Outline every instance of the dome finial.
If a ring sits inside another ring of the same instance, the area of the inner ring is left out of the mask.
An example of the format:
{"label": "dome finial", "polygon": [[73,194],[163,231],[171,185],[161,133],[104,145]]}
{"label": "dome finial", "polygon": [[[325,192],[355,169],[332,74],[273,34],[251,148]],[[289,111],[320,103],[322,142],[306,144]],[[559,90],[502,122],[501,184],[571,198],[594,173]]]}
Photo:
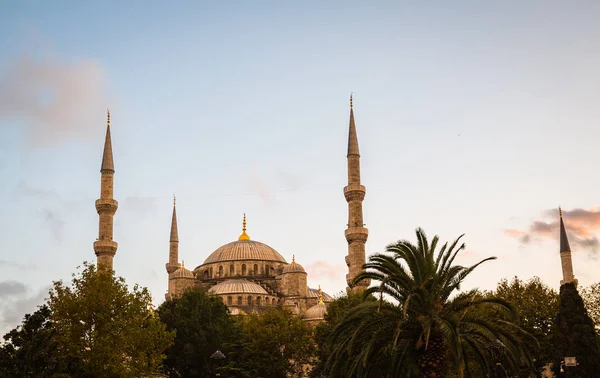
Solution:
{"label": "dome finial", "polygon": [[352,110],[353,106],[353,94],[351,91],[350,100],[350,107]]}
{"label": "dome finial", "polygon": [[107,109],[107,126],[110,126],[110,111],[111,110]]}
{"label": "dome finial", "polygon": [[183,259],[182,261],[181,268],[184,269],[185,269],[185,265]]}
{"label": "dome finial", "polygon": [[246,230],[246,215],[244,212],[243,218],[243,222],[242,233],[239,237],[238,240],[241,241],[246,240],[250,240],[250,237],[247,235]]}
{"label": "dome finial", "polygon": [[293,255],[292,263],[295,263],[295,255]]}
{"label": "dome finial", "polygon": [[318,287],[318,305],[324,305],[322,291],[320,285]]}

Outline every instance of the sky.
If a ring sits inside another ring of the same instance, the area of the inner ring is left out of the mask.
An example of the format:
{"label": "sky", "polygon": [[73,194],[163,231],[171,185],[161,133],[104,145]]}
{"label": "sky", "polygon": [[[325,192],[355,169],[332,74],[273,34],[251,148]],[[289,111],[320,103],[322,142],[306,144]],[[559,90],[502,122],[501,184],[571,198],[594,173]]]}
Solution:
{"label": "sky", "polygon": [[561,277],[558,238],[558,205],[562,206],[572,248],[575,274],[583,286],[599,281],[600,177],[597,172],[600,110],[600,4],[596,1],[455,1],[399,1],[259,2],[155,1],[51,2],[25,0],[0,4],[0,194],[4,200],[0,217],[0,334],[14,327],[45,298],[53,281],[69,279],[83,261],[96,262],[93,247],[99,228],[94,202],[99,196],[101,159],[108,107],[111,111],[111,129],[115,168],[115,198],[119,201],[113,238],[120,244],[113,263],[117,274],[150,289],[158,305],[165,299],[172,195],[176,194],[181,258],[190,267],[199,265],[217,248],[239,237],[243,212],[247,214],[249,237],[272,246],[290,262],[293,254],[308,272],[308,284],[334,295],[345,289],[347,204],[342,193],[347,182],[346,159],[350,92],[353,96],[361,157],[362,181],[368,190],[363,205],[368,236],[367,254],[382,252],[388,244],[401,239],[415,240],[416,227],[450,242],[463,233],[467,247],[456,262],[469,265],[491,255],[499,258],[476,269],[464,286],[493,289],[501,279],[538,277],[557,290]]}

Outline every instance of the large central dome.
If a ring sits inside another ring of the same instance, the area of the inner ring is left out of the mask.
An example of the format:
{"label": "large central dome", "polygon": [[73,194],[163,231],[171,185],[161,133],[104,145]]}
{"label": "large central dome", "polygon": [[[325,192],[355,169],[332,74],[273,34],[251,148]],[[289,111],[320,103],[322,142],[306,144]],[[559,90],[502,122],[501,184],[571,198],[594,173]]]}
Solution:
{"label": "large central dome", "polygon": [[249,240],[238,240],[222,246],[216,250],[204,261],[203,265],[218,262],[242,260],[251,260],[270,261],[287,263],[286,261],[276,250],[265,244],[257,241]]}

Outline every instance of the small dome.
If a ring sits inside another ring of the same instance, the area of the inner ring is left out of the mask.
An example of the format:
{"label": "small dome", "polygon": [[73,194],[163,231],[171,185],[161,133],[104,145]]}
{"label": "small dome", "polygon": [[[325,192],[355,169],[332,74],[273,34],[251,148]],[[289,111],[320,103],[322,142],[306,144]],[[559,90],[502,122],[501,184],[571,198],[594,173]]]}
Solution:
{"label": "small dome", "polygon": [[224,261],[249,260],[270,261],[286,263],[286,260],[275,250],[269,246],[260,242],[251,240],[238,240],[222,246],[216,250],[204,261],[203,265]]}
{"label": "small dome", "polygon": [[293,257],[292,262],[284,267],[282,273],[282,274],[291,273],[306,273],[303,267],[299,264],[295,262],[295,257]]}
{"label": "small dome", "polygon": [[235,294],[250,294],[269,295],[267,291],[264,288],[257,284],[244,279],[231,279],[220,283],[212,287],[207,292],[212,295]]}
{"label": "small dome", "polygon": [[169,279],[183,278],[194,279],[196,279],[195,278],[194,274],[183,265],[181,267],[169,275]]}
{"label": "small dome", "polygon": [[311,307],[305,312],[303,316],[302,315],[303,320],[309,321],[316,320],[323,320],[327,309],[325,304],[318,304],[316,305]]}
{"label": "small dome", "polygon": [[[318,293],[318,289],[308,288],[308,297],[311,298],[317,298],[319,297]],[[327,303],[335,301],[334,300],[334,298],[324,292],[322,292],[322,296],[323,302]]]}

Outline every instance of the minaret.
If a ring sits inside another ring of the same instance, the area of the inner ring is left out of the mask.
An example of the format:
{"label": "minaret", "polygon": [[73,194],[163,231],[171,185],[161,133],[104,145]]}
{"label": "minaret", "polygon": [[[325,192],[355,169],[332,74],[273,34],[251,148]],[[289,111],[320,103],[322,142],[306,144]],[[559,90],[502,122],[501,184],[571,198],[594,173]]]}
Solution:
{"label": "minaret", "polygon": [[571,255],[571,251],[567,236],[565,227],[562,215],[562,210],[559,206],[560,230],[560,252],[563,278],[560,282],[561,286],[566,283],[574,283],[576,287],[578,282],[574,276]]}
{"label": "minaret", "polygon": [[170,233],[169,252],[169,260],[166,266],[166,270],[168,274],[170,274],[177,270],[181,266],[178,262],[178,244],[179,242],[178,237],[178,233],[176,211],[176,199],[174,195],[173,204],[173,209],[171,227]]}
{"label": "minaret", "polygon": [[113,239],[113,217],[118,207],[118,203],[114,198],[113,190],[114,174],[114,167],[110,129],[110,112],[107,110],[107,128],[104,148],[101,169],[101,182],[100,199],[96,200],[95,204],[99,217],[99,235],[97,241],[94,242],[94,250],[97,257],[97,265],[113,269],[113,259],[117,249],[118,245]]}
{"label": "minaret", "polygon": [[348,254],[345,259],[349,271],[346,278],[349,288],[353,290],[358,290],[366,288],[370,282],[368,281],[363,281],[353,287],[351,284],[352,280],[362,271],[362,267],[366,260],[365,246],[368,236],[368,231],[364,226],[363,220],[362,203],[364,199],[366,191],[366,187],[360,184],[360,158],[356,128],[354,118],[353,109],[352,94],[350,97],[350,116],[347,158],[348,166],[348,184],[344,189],[344,195],[348,204],[348,227],[345,232],[345,236],[348,243]]}

